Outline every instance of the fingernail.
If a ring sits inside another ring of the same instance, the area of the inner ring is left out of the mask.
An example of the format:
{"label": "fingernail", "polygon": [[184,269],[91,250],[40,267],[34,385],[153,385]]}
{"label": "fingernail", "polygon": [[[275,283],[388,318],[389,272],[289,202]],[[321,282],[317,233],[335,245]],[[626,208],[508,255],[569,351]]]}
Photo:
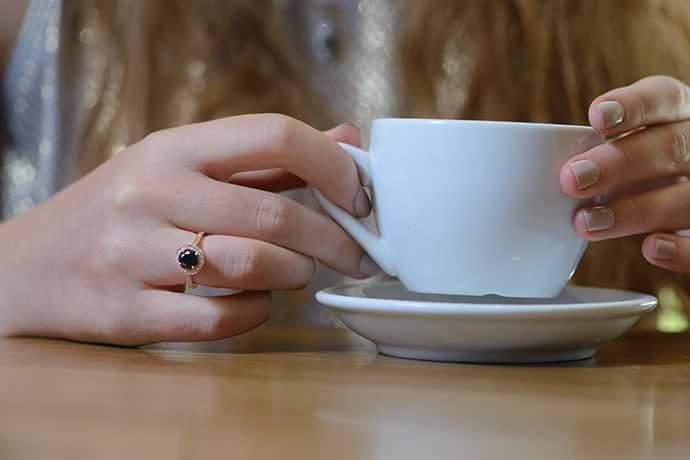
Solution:
{"label": "fingernail", "polygon": [[583,190],[593,185],[599,181],[600,177],[600,168],[594,161],[587,159],[572,161],[570,164],[571,169],[574,173],[577,184],[578,190]]}
{"label": "fingernail", "polygon": [[624,117],[624,111],[623,107],[619,102],[615,101],[605,101],[598,104],[597,107],[602,117],[603,124],[605,129],[609,129],[616,126],[622,122]]}
{"label": "fingernail", "polygon": [[676,243],[668,240],[656,239],[655,242],[654,258],[662,260],[670,260],[676,258],[678,252],[678,248]]}
{"label": "fingernail", "polygon": [[381,271],[380,267],[374,262],[368,254],[364,253],[361,258],[360,262],[359,267],[360,272],[366,276],[369,277],[373,276],[377,274]]}
{"label": "fingernail", "polygon": [[604,206],[595,206],[585,210],[585,215],[586,225],[589,232],[602,231],[611,228],[615,223],[615,215],[612,209]]}
{"label": "fingernail", "polygon": [[367,195],[364,189],[361,186],[356,195],[353,206],[355,213],[357,217],[365,217],[369,215],[371,211],[371,204]]}

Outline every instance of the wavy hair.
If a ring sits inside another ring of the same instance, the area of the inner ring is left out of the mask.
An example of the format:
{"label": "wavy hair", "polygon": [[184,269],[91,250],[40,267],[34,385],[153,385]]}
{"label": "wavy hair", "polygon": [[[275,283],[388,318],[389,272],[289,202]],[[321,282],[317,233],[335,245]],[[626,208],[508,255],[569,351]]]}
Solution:
{"label": "wavy hair", "polygon": [[[690,2],[683,0],[627,0],[623,2],[592,0],[407,0],[400,29],[401,115],[571,123],[587,123],[587,105],[599,94],[652,74],[666,74],[690,82]],[[305,83],[305,77],[291,59],[290,38],[275,1],[265,0],[145,0],[73,0],[65,3],[63,38],[66,43],[64,61],[74,78],[70,84],[75,106],[82,114],[74,134],[83,172],[90,170],[120,148],[156,129],[229,114],[266,111],[286,113],[321,126],[330,118],[326,103],[317,100]],[[592,244],[577,273],[575,282],[656,292],[663,286],[672,286],[687,304],[686,278],[648,265],[640,254],[640,237]]]}

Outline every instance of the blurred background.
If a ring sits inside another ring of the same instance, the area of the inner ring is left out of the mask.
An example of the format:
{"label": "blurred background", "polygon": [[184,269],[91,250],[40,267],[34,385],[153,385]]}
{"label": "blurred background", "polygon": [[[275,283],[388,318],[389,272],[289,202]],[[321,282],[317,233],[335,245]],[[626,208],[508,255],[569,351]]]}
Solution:
{"label": "blurred background", "polygon": [[[384,116],[416,116],[586,124],[589,102],[603,92],[653,74],[665,74],[690,82],[690,2],[683,0],[491,0],[194,0],[36,0],[27,3],[27,12],[4,85],[4,114],[13,114],[4,124],[1,195],[4,218],[27,210],[151,131],[206,119],[251,112],[281,112],[323,129],[348,121],[362,128],[365,144],[369,120]],[[689,277],[651,267],[640,255],[640,236],[591,245],[572,283],[636,290],[656,295],[660,302],[657,312],[644,318],[637,327],[672,333],[688,333]],[[346,280],[322,267],[312,288],[301,292],[278,293],[273,322],[333,325],[332,321],[313,301],[313,291]],[[292,197],[310,202],[304,191],[294,191]]]}

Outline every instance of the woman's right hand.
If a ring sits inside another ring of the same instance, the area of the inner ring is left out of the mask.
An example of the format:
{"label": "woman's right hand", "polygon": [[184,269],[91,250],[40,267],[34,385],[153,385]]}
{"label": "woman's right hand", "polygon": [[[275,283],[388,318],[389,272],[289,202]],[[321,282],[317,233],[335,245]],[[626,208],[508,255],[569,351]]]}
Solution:
{"label": "woman's right hand", "polygon": [[[362,218],[370,212],[369,200],[361,187],[355,165],[335,140],[358,144],[358,132],[345,124],[325,134],[283,115],[247,115],[216,120],[157,132],[134,145],[38,207],[0,226],[0,235],[6,244],[0,273],[5,287],[0,295],[0,335],[36,335],[126,345],[165,341],[210,340],[231,336],[257,326],[268,318],[272,290],[296,289],[306,286],[315,274],[315,259],[345,274],[360,278],[375,274],[377,268],[354,241],[330,219],[274,192],[309,183],[344,209]],[[207,262],[193,280],[203,285],[245,290],[232,296],[205,298],[179,292],[186,279],[176,262],[176,249],[193,241],[196,232],[207,232],[202,244]]]}

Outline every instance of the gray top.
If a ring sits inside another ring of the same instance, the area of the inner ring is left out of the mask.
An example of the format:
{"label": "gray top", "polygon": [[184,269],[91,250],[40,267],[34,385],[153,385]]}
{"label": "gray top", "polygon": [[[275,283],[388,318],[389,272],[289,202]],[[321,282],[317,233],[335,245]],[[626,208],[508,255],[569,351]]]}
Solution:
{"label": "gray top", "polygon": [[1,210],[3,217],[8,217],[24,211],[55,193],[63,184],[64,167],[62,137],[64,119],[59,116],[58,61],[60,43],[59,32],[61,5],[60,0],[32,0],[29,4],[14,52],[5,73],[2,88],[2,109],[7,125],[7,142],[2,155]]}
{"label": "gray top", "polygon": [[[30,0],[14,51],[4,76],[0,113],[6,117],[8,140],[2,148],[0,217],[6,218],[26,210],[52,195],[74,178],[73,165],[78,148],[70,144],[70,135],[76,122],[64,99],[65,80],[60,67],[62,2],[58,0]],[[396,35],[395,27],[399,4],[394,0],[311,0],[296,2],[274,0],[288,24],[292,45],[300,56],[305,56],[314,91],[330,104],[336,120],[349,121],[365,127],[371,118],[394,114],[397,104],[395,73],[390,71]],[[340,43],[342,51],[334,55],[332,43]]]}

